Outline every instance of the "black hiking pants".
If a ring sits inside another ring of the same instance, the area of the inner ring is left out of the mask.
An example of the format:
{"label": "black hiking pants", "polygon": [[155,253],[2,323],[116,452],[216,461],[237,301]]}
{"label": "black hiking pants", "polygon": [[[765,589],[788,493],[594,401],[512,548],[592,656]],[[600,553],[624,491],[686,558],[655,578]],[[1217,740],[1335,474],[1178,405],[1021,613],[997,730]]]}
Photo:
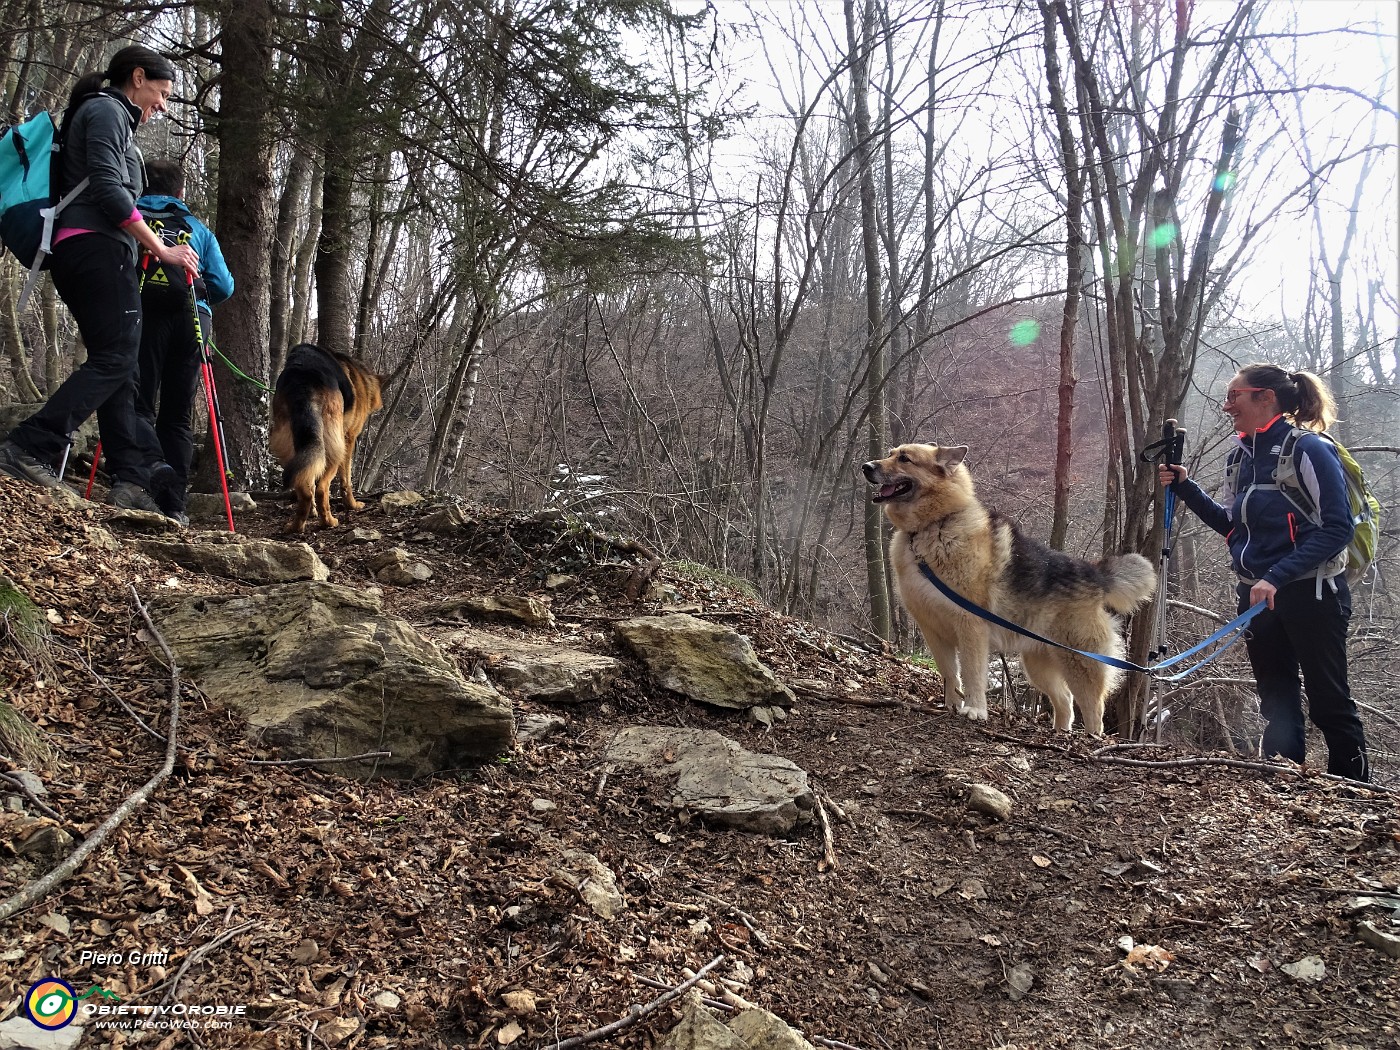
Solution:
{"label": "black hiking pants", "polygon": [[[139,357],[139,374],[136,404],[138,413],[153,426],[165,460],[175,470],[175,480],[170,489],[167,511],[184,511],[194,444],[192,414],[201,379],[201,352],[190,308],[157,308],[145,303]],[[206,339],[210,338],[212,321],[208,312],[200,309],[201,329]]]}
{"label": "black hiking pants", "polygon": [[95,412],[110,476],[149,489],[151,469],[161,462],[162,454],[153,426],[135,411],[137,367],[142,321],[138,276],[131,250],[125,243],[97,232],[68,237],[55,246],[50,267],[55,287],[77,323],[88,356],[54,392],[40,410],[14,428],[9,438],[30,454],[58,465],[75,430]]}
{"label": "black hiking pants", "polygon": [[[1309,717],[1322,733],[1328,746],[1327,772],[1359,781],[1369,781],[1369,768],[1364,731],[1347,682],[1346,630],[1351,613],[1351,595],[1343,575],[1323,582],[1319,599],[1316,578],[1303,578],[1279,588],[1274,597],[1275,609],[1264,609],[1250,624],[1245,641],[1260,698],[1260,711],[1267,724],[1263,736],[1263,756],[1279,756],[1301,763],[1306,753],[1305,730],[1302,697],[1306,691]],[[1239,585],[1240,612],[1248,607],[1249,584]]]}

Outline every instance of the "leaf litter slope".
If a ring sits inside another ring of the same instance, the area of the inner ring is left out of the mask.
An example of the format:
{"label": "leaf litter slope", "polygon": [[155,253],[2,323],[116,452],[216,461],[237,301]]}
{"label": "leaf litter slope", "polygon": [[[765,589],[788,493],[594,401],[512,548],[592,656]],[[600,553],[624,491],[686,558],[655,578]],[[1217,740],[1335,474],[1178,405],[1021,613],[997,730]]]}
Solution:
{"label": "leaf litter slope", "polygon": [[[811,1036],[861,1047],[1065,1047],[1382,1046],[1400,1039],[1400,963],[1357,939],[1358,921],[1390,922],[1385,909],[1354,910],[1357,898],[1400,890],[1400,819],[1392,796],[1325,782],[1210,766],[1150,769],[1094,761],[1095,740],[1049,733],[1045,722],[1001,715],[978,727],[943,711],[935,675],[770,611],[737,590],[662,568],[669,599],[750,635],[763,659],[798,690],[799,705],[773,730],[664,694],[638,668],[598,701],[564,708],[517,701],[517,712],[561,714],[564,730],[485,765],[410,783],[348,780],[334,772],[246,763],[276,756],[247,743],[233,717],[191,695],[176,777],[56,894],[8,922],[0,962],[0,1004],[15,1004],[30,981],[51,973],[102,986],[131,1002],[157,1002],[180,977],[172,1002],[248,1004],[248,1021],[196,1036],[204,1047],[543,1045],[608,1024],[722,953],[728,986]],[[64,752],[44,774],[48,802],[74,836],[89,832],[160,765],[162,748],[114,698],[160,728],[169,680],[144,639],[128,591],[227,592],[241,587],[91,543],[106,509],[61,504],[0,477],[0,563],[50,615],[57,643],[47,670],[0,644],[4,690]],[[385,605],[438,639],[454,628],[421,611],[463,593],[541,593],[546,573],[573,574],[580,582],[548,592],[557,622],[550,630],[491,629],[613,654],[610,621],[659,607],[626,598],[627,570],[597,569],[606,545],[544,522],[468,508],[469,528],[442,536],[421,531],[418,512],[373,508],[354,521],[383,538],[353,544],[349,527],[310,535],[336,582],[368,587],[373,556],[396,544],[429,561],[435,578],[421,588],[384,588]],[[819,826],[776,839],[715,828],[671,810],[666,789],[603,764],[603,748],[622,726],[639,723],[707,728],[798,762],[832,803],[835,868],[827,866]],[[558,858],[568,848],[590,852],[613,872],[627,908],[609,921],[592,912]],[[44,818],[10,794],[0,828],[0,895],[8,896],[43,870],[33,857],[15,856],[19,823]],[[970,783],[993,785],[1013,799],[1012,816],[998,823],[968,809]],[[603,1045],[653,1047],[675,1019],[666,1007]],[[165,967],[84,965],[82,950],[169,953]],[[277,506],[241,518],[245,534],[274,537],[285,513]],[[196,1045],[186,1033],[147,1033],[111,1045]]]}

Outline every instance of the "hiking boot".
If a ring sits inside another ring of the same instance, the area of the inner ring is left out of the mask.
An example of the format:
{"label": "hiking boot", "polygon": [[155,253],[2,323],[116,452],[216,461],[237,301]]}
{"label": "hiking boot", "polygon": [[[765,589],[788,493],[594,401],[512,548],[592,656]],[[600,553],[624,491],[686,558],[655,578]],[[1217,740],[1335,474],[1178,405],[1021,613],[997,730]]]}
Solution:
{"label": "hiking boot", "polygon": [[12,441],[6,440],[0,447],[0,470],[17,479],[45,488],[56,488],[62,483],[53,465],[41,460],[23,449]]}
{"label": "hiking boot", "polygon": [[188,518],[185,512],[185,492],[173,467],[168,464],[162,463],[151,470],[148,488],[150,496],[165,516],[184,525],[188,525]]}
{"label": "hiking boot", "polygon": [[164,513],[146,490],[132,482],[119,480],[113,484],[108,497],[108,503],[119,508],[144,511],[160,515]]}

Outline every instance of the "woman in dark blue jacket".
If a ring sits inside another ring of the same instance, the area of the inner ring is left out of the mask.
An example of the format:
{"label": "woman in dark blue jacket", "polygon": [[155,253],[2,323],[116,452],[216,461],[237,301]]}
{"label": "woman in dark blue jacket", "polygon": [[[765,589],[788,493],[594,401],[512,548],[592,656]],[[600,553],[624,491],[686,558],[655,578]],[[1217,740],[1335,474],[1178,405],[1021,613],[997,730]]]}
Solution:
{"label": "woman in dark blue jacket", "polygon": [[[1226,537],[1237,575],[1240,612],[1262,601],[1268,606],[1252,621],[1246,643],[1266,724],[1262,752],[1303,763],[1306,749],[1302,694],[1306,688],[1309,715],[1328,743],[1328,772],[1360,781],[1370,780],[1365,736],[1347,681],[1346,632],[1352,606],[1342,556],[1354,529],[1341,461],[1333,443],[1319,433],[1337,419],[1334,400],[1318,377],[1308,372],[1290,372],[1269,363],[1244,366],[1229,384],[1222,407],[1238,432],[1227,465],[1227,485],[1219,504],[1188,478],[1185,466],[1159,466],[1159,477],[1209,526]],[[1284,442],[1296,427],[1302,431],[1295,444],[1296,479],[1321,513],[1319,523],[1302,514],[1274,480]]]}
{"label": "woman in dark blue jacket", "polygon": [[61,126],[62,147],[51,181],[59,198],[88,178],[90,184],[60,213],[50,267],[55,287],[75,320],[88,355],[36,414],[17,425],[0,448],[0,471],[47,488],[60,485],[57,466],[76,429],[96,411],[113,482],[110,501],[119,506],[161,512],[151,495],[169,487],[176,474],[164,461],[153,426],[135,412],[137,356],[141,331],[141,307],[137,266],[138,251],[144,250],[170,266],[198,273],[199,257],[189,245],[166,246],[144,222],[135,206],[143,188],[140,154],[134,143],[134,130],[154,114],[164,112],[173,87],[174,65],[152,49],[133,44],[116,52],[105,72],[87,74],[72,90]]}

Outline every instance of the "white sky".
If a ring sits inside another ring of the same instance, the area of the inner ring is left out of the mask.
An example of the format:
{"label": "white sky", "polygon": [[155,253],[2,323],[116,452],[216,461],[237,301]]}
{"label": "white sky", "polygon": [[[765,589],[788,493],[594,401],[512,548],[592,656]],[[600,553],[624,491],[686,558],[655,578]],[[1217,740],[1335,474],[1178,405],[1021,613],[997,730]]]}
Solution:
{"label": "white sky", "polygon": [[[1267,170],[1251,157],[1247,141],[1232,223],[1247,220],[1246,203],[1257,193],[1298,185],[1305,179],[1306,158],[1353,151],[1370,137],[1391,147],[1377,158],[1363,198],[1358,240],[1352,248],[1350,273],[1359,280],[1378,277],[1394,296],[1400,288],[1400,220],[1397,216],[1396,151],[1400,97],[1395,71],[1400,50],[1400,6],[1392,0],[1265,0],[1263,30],[1283,29],[1295,18],[1304,37],[1300,38],[1298,61],[1305,81],[1342,90],[1312,90],[1304,103],[1305,141],[1289,135],[1269,144],[1272,162]],[[720,146],[731,177],[752,200],[752,174],[765,136],[790,134],[792,121],[783,108],[816,83],[793,69],[794,39],[830,60],[844,40],[841,0],[715,0],[724,56],[738,80],[739,98],[757,105],[759,119],[750,123],[744,136]],[[1303,299],[1318,235],[1310,209],[1302,201],[1282,211],[1237,280],[1236,288],[1260,320],[1297,311]],[[966,122],[958,130],[963,163],[975,165],[1015,157],[1028,137],[1020,97],[1027,89],[1009,79],[988,84],[974,63],[956,88],[979,97],[968,105]],[[1333,255],[1338,249],[1362,160],[1357,159],[1331,169],[1318,197],[1324,214],[1322,237]],[[984,20],[969,18],[944,33],[959,32],[967,43],[953,46],[964,52],[982,45],[991,25],[1006,22],[1005,12]],[[1236,8],[1235,0],[1195,0],[1193,24],[1214,24]],[[913,20],[900,34],[925,55],[928,47],[917,39],[927,29]],[[1043,78],[1037,42],[1022,60],[1028,75]],[[1294,108],[1293,96],[1282,94],[1260,104]],[[1332,33],[1343,26],[1378,31],[1376,36]],[[1291,43],[1280,38],[1277,57],[1281,64]],[[1391,314],[1381,332],[1395,332],[1398,321]],[[933,3],[905,8],[915,18]],[[1212,132],[1203,150],[1217,147],[1219,134]],[[1009,193],[1031,195],[1039,190],[1007,187]],[[677,3],[678,8],[694,9],[693,2]],[[756,13],[762,28],[752,28]],[[1260,71],[1267,83],[1271,70]]]}

